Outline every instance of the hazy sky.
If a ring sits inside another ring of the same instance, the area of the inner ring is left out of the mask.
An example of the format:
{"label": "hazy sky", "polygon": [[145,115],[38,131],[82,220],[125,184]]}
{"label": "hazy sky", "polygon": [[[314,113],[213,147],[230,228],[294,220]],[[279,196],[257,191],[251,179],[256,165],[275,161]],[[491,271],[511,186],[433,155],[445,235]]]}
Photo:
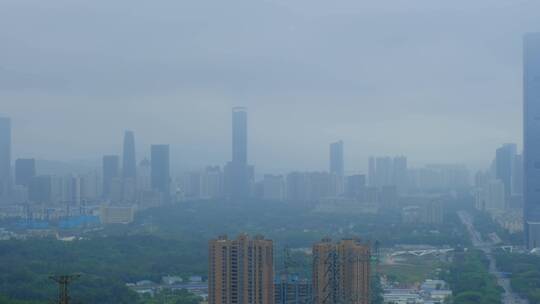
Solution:
{"label": "hazy sky", "polygon": [[0,112],[13,118],[14,156],[56,160],[96,159],[103,154],[120,153],[123,129],[135,130],[139,157],[148,154],[148,144],[171,143],[174,167],[195,168],[208,164],[221,164],[230,158],[230,107],[240,105],[249,107],[249,160],[261,171],[278,172],[291,169],[326,169],[328,165],[328,142],[344,139],[347,170],[364,170],[369,154],[406,154],[413,165],[434,162],[461,162],[476,168],[488,165],[498,145],[505,142],[521,142],[521,48],[523,32],[540,31],[540,1],[452,0],[378,0],[364,1],[292,0],[246,1],[170,0],[147,1],[137,0],[0,0]]}

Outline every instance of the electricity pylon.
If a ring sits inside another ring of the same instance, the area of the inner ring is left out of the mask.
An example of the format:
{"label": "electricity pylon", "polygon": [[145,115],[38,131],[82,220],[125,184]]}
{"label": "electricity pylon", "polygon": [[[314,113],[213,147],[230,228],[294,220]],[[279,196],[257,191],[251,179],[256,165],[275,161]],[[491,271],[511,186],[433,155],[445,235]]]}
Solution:
{"label": "electricity pylon", "polygon": [[80,274],[72,274],[70,275],[58,275],[50,276],[49,278],[57,283],[59,287],[58,294],[58,304],[69,304],[70,297],[69,296],[69,285],[75,280],[80,277]]}

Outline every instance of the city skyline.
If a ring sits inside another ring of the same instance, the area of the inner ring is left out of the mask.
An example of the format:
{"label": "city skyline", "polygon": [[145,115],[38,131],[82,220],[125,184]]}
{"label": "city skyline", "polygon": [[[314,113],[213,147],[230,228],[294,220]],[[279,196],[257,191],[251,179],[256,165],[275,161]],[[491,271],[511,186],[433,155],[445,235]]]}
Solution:
{"label": "city skyline", "polygon": [[[57,30],[45,20],[71,21],[69,11],[76,10],[84,21],[91,17],[88,12],[77,10],[75,4],[46,7],[44,16],[35,16],[39,26],[20,28],[20,41],[7,34],[6,41],[11,47],[0,50],[2,58],[11,58],[0,69],[2,84],[3,113],[14,120],[14,154],[22,158],[51,159],[94,159],[93,155],[116,153],[120,133],[129,128],[138,134],[138,147],[149,146],[154,140],[171,144],[171,154],[184,161],[175,166],[186,167],[185,163],[196,164],[203,155],[205,163],[221,164],[229,159],[227,111],[235,105],[248,106],[253,124],[250,161],[267,171],[324,166],[326,144],[341,138],[355,154],[346,155],[348,167],[358,170],[365,166],[363,161],[368,155],[402,154],[420,162],[463,162],[473,169],[488,166],[484,157],[502,142],[515,142],[521,147],[521,36],[540,27],[534,12],[540,8],[540,3],[494,4],[483,0],[472,3],[463,0],[436,4],[423,0],[413,9],[401,3],[357,2],[345,1],[343,9],[325,11],[323,1],[290,3],[273,0],[262,3],[237,3],[220,7],[226,16],[235,16],[240,6],[248,5],[259,18],[248,14],[239,19],[226,17],[207,9],[207,5],[190,0],[183,5],[169,1],[160,8],[150,9],[144,3],[129,4],[143,19],[122,15],[121,5],[112,7],[91,2],[89,10],[114,24],[116,19],[125,20],[134,28],[121,25],[116,28],[126,41],[124,45],[108,30],[97,28],[97,34],[77,24]],[[30,4],[16,1],[0,15],[6,29],[17,23],[13,16],[25,14]],[[134,29],[159,33],[152,36],[152,43],[142,44]],[[80,134],[93,134],[92,138],[73,144]],[[194,28],[193,37],[177,29]],[[164,27],[160,19],[162,13],[171,25]],[[434,21],[431,27],[420,26],[421,21]],[[95,117],[108,121],[106,126],[97,123]],[[210,25],[201,29],[197,19]],[[302,154],[305,149],[313,151],[307,158]],[[247,22],[253,27],[238,31]],[[459,26],[454,25],[456,19],[463,20]],[[74,39],[80,43],[65,45]],[[86,33],[84,40],[78,33]]]}
{"label": "city skyline", "polygon": [[[340,139],[336,142],[321,143],[321,150],[311,154],[323,154],[326,159],[321,159],[321,163],[306,167],[298,166],[286,167],[274,166],[262,168],[248,158],[247,150],[255,150],[248,144],[249,138],[247,131],[243,135],[245,143],[241,143],[241,148],[237,148],[240,152],[235,152],[234,147],[239,145],[234,138],[232,142],[224,142],[223,144],[233,151],[220,156],[226,159],[222,162],[212,163],[200,158],[195,163],[181,158],[181,147],[169,144],[171,152],[171,171],[176,174],[201,169],[209,165],[217,165],[221,166],[236,155],[241,155],[243,164],[245,158],[247,165],[257,165],[256,175],[261,176],[268,173],[273,174],[281,174],[293,171],[321,171],[330,172],[328,160],[328,145],[333,146],[341,143],[340,158],[342,163],[347,163],[346,168],[343,164],[343,174],[361,173],[366,175],[370,172],[367,160],[375,155],[390,155],[394,157],[405,154],[396,152],[390,152],[378,154],[368,154],[365,159],[349,164],[346,160],[350,158],[349,154],[356,155],[358,151],[351,151],[350,148],[343,149],[344,141]],[[80,155],[73,155],[66,159],[48,159],[30,156],[34,153],[11,154],[11,163],[12,171],[16,159],[34,159],[38,161],[55,163],[76,168],[86,168],[85,170],[101,167],[101,159],[103,155],[119,155],[121,164],[119,176],[126,174],[124,167],[128,165],[133,166],[133,160],[139,161],[145,158],[149,159],[151,155],[151,147],[154,143],[142,139],[143,143],[139,143],[139,140],[135,141],[135,132],[127,129],[122,131],[123,141],[121,145],[117,137],[117,148],[111,153],[101,153],[84,158]],[[428,161],[420,159],[411,159],[407,154],[408,162],[417,167],[428,165],[451,164],[466,165],[466,161]],[[477,167],[466,166],[473,171],[482,170],[488,166],[491,160],[491,154],[485,156],[486,165]],[[11,139],[10,149],[13,150],[13,144],[15,140],[13,135],[16,131],[12,126],[12,119],[7,116],[1,117],[10,121]],[[247,114],[248,108],[235,106],[232,110],[241,109]],[[131,167],[127,170],[134,176],[136,168]],[[228,130],[230,134],[235,134],[233,118],[233,128]],[[250,129],[245,121],[245,129]],[[127,155],[130,159],[124,164]],[[520,154],[523,150],[517,150]],[[73,171],[81,171],[77,169]]]}
{"label": "city skyline", "polygon": [[0,0],[0,115],[0,303],[177,304],[315,304],[474,303],[513,304],[540,303],[540,259],[540,1],[326,0],[142,1]]}

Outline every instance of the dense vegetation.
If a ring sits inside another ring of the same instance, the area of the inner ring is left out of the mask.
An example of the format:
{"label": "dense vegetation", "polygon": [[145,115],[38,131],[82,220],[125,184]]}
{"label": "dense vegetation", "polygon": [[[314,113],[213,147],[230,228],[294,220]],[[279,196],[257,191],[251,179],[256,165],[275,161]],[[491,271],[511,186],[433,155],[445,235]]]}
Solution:
{"label": "dense vegetation", "polygon": [[28,241],[8,241],[0,242],[0,293],[17,299],[46,301],[55,298],[56,286],[47,276],[56,273],[82,273],[81,279],[73,284],[73,298],[85,299],[85,303],[135,303],[137,296],[125,287],[125,282],[133,282],[144,279],[159,281],[162,275],[170,273],[205,273],[207,260],[201,259],[201,246],[186,247],[185,243],[172,240],[165,240],[151,236],[126,236],[122,237],[94,238],[89,240],[62,242],[51,239],[35,239]]}
{"label": "dense vegetation", "polygon": [[40,302],[34,301],[26,301],[9,299],[1,295],[0,296],[0,304],[41,304]]}
{"label": "dense vegetation", "polygon": [[[167,238],[174,238],[183,240],[197,238],[209,239],[225,233],[233,236],[242,232],[247,232],[253,234],[262,234],[274,240],[278,247],[284,246],[295,247],[308,247],[325,236],[340,238],[354,236],[360,236],[365,240],[378,241],[384,246],[390,246],[396,244],[424,244],[457,246],[467,242],[464,231],[455,213],[451,210],[445,214],[445,225],[402,224],[399,214],[328,214],[312,212],[310,207],[281,202],[256,201],[241,203],[236,203],[217,201],[186,202],[180,206],[169,206],[149,210],[140,214],[138,218],[137,229]],[[136,227],[124,227],[133,231]],[[449,208],[453,208],[451,203],[447,204]]]}
{"label": "dense vegetation", "polygon": [[443,279],[450,283],[454,295],[452,304],[492,304],[501,303],[501,298],[502,290],[498,286],[495,278],[488,271],[488,260],[482,252],[477,250],[455,252],[454,259],[447,273],[443,275]]}
{"label": "dense vegetation", "polygon": [[[366,240],[379,240],[384,247],[399,243],[460,246],[466,238],[462,227],[454,212],[447,212],[445,225],[423,225],[401,224],[397,214],[375,215],[342,214],[334,215],[315,213],[305,206],[275,202],[256,201],[240,203],[213,201],[199,201],[157,208],[141,212],[133,224],[108,226],[103,230],[85,234],[83,240],[64,242],[46,238],[42,239],[0,241],[0,293],[14,299],[46,302],[56,297],[56,286],[47,276],[57,273],[82,273],[81,279],[73,284],[73,299],[84,299],[84,303],[136,303],[139,297],[126,287],[124,283],[147,279],[158,283],[162,276],[172,274],[186,277],[190,275],[207,275],[207,240],[225,233],[234,236],[239,233],[262,234],[275,241],[276,270],[281,270],[283,247],[300,248],[308,247],[325,236],[336,238],[359,236]],[[308,276],[310,271],[310,257],[300,251],[294,251],[293,256],[297,262],[293,270]]]}
{"label": "dense vegetation", "polygon": [[511,276],[511,287],[516,292],[527,298],[531,304],[540,304],[540,256],[521,254],[513,254],[500,251],[496,255],[497,264],[501,271],[509,273]]}

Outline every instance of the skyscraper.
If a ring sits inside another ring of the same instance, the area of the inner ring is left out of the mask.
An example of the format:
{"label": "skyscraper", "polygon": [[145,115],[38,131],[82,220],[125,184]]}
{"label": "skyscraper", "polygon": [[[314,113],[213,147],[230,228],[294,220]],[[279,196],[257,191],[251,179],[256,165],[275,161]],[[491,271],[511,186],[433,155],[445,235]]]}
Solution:
{"label": "skyscraper", "polygon": [[18,185],[28,187],[32,179],[36,174],[35,159],[17,159],[15,163],[15,184]]}
{"label": "skyscraper", "polygon": [[345,193],[346,197],[351,198],[360,199],[364,199],[366,184],[366,179],[365,175],[364,175],[356,174],[358,175],[353,175],[349,176],[346,178],[345,189]]}
{"label": "skyscraper", "polygon": [[123,145],[123,158],[122,177],[125,179],[129,178],[134,179],[136,178],[136,168],[135,145],[135,140],[133,131],[125,131]]}
{"label": "skyscraper", "polygon": [[241,235],[235,240],[229,240],[226,236],[222,236],[209,242],[209,262],[208,287],[209,293],[208,300],[209,304],[274,304],[273,263],[273,242],[261,236],[257,236],[252,239],[245,235]]}
{"label": "skyscraper", "polygon": [[330,146],[330,173],[334,174],[340,177],[344,177],[344,150],[343,141],[337,141],[339,142],[331,143]]}
{"label": "skyscraper", "polygon": [[235,107],[232,111],[232,162],[238,163],[247,164],[247,115],[246,108],[242,107]]}
{"label": "skyscraper", "polygon": [[115,179],[118,179],[120,174],[119,163],[120,163],[118,155],[107,155],[103,157],[102,175],[103,183],[103,197],[110,200],[113,187],[113,183],[115,182]]}
{"label": "skyscraper", "polygon": [[306,173],[300,172],[292,172],[287,175],[286,180],[286,195],[287,201],[292,202],[305,202],[308,198],[308,178]]}
{"label": "skyscraper", "polygon": [[152,189],[157,191],[161,193],[162,197],[162,201],[166,203],[169,202],[170,194],[170,152],[169,145],[151,145],[151,181]]}
{"label": "skyscraper", "polygon": [[517,148],[516,144],[505,144],[496,150],[495,167],[496,174],[496,178],[500,180],[504,184],[504,188],[505,194],[508,198],[511,194],[512,184],[512,172],[513,162],[517,153]]}
{"label": "skyscraper", "polygon": [[151,175],[151,165],[150,161],[146,158],[145,158],[139,163],[139,167],[137,171],[137,189],[140,191],[147,191],[152,190]]}
{"label": "skyscraper", "polygon": [[506,207],[506,199],[507,195],[506,195],[504,182],[498,179],[490,181],[488,185],[487,191],[487,195],[485,208],[491,210],[504,210]]}
{"label": "skyscraper", "polygon": [[346,239],[334,244],[332,240],[327,238],[318,243],[313,246],[313,286],[314,304],[336,304],[340,303],[363,304],[370,304],[370,259],[371,255],[370,246],[366,244],[362,244],[356,240],[350,239]]}
{"label": "skyscraper", "polygon": [[523,156],[519,154],[517,154],[514,158],[512,168],[512,195],[517,196],[521,196],[523,193]]}
{"label": "skyscraper", "polygon": [[379,185],[377,185],[376,168],[376,162],[375,157],[371,157],[373,156],[369,157],[368,172],[368,185],[372,187],[375,187]]}
{"label": "skyscraper", "polygon": [[244,198],[249,196],[250,192],[250,182],[252,175],[252,170],[247,163],[247,115],[246,108],[242,107],[235,107],[232,111],[232,161],[228,162],[225,168],[225,185],[227,195],[231,198]]}
{"label": "skyscraper", "polygon": [[0,117],[0,202],[6,201],[9,196],[11,188],[11,122],[10,118],[4,117]]}
{"label": "skyscraper", "polygon": [[204,171],[202,175],[201,189],[201,193],[203,198],[217,198],[223,196],[223,175],[220,166],[208,166]]}
{"label": "skyscraper", "polygon": [[53,194],[54,190],[53,189],[53,178],[49,175],[39,175],[41,176],[36,176],[32,178],[29,184],[29,199],[31,202],[48,204],[53,203],[54,199]]}
{"label": "skyscraper", "polygon": [[391,157],[377,157],[375,161],[375,178],[376,186],[379,187],[394,185],[393,180],[393,162]]}
{"label": "skyscraper", "polygon": [[540,247],[540,190],[540,152],[540,141],[538,141],[538,134],[540,134],[540,121],[539,123],[540,112],[540,33],[532,33],[526,35],[524,39],[523,66],[524,75],[523,82],[524,91],[523,136],[524,148],[523,152],[524,158],[524,225],[526,244],[527,248],[533,248]]}
{"label": "skyscraper", "polygon": [[275,175],[265,174],[263,181],[263,197],[265,200],[282,201],[285,199],[285,178],[281,175]]}
{"label": "skyscraper", "polygon": [[393,160],[393,166],[392,170],[393,178],[393,183],[396,187],[399,193],[403,193],[407,190],[408,184],[408,171],[407,158],[404,156],[396,156]]}

